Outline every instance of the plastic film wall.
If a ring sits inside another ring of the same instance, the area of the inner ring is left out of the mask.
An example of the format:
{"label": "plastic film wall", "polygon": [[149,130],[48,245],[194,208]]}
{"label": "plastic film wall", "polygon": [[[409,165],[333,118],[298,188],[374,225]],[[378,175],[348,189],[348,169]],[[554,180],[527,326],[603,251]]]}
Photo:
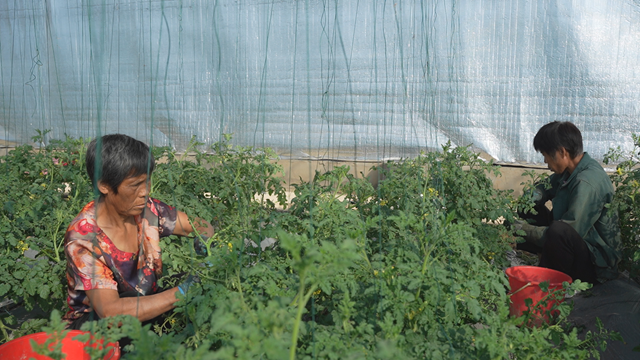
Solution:
{"label": "plastic film wall", "polygon": [[87,137],[116,132],[125,133],[155,145],[170,145],[183,150],[193,135],[205,143],[216,142],[225,133],[232,133],[235,144],[273,147],[283,158],[380,159],[413,156],[422,150],[431,150],[450,140],[457,145],[473,145],[501,162],[542,162],[532,147],[532,139],[539,127],[552,120],[572,120],[582,130],[586,150],[598,159],[612,146],[631,148],[631,133],[638,130],[640,95],[640,2],[628,0],[512,0],[387,1],[253,0],[147,0],[7,0],[0,2],[0,140],[5,146],[29,142],[36,129],[51,129],[50,138]]}

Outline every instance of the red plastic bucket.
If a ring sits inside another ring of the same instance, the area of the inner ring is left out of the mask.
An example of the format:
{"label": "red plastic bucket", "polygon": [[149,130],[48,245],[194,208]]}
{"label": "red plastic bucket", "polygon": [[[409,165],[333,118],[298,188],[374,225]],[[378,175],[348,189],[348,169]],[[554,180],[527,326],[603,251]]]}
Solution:
{"label": "red plastic bucket", "polygon": [[[523,313],[529,309],[525,303],[525,299],[532,299],[532,308],[549,293],[543,291],[538,285],[545,281],[549,281],[549,290],[556,289],[562,289],[564,281],[571,283],[572,279],[569,275],[556,270],[534,266],[516,266],[505,269],[511,290],[509,294],[511,300],[510,307],[510,316],[520,317]],[[542,314],[537,314],[537,317],[543,319],[548,322],[548,317],[545,313],[552,308],[553,305],[564,301],[548,300],[546,305],[542,309]]]}
{"label": "red plastic bucket", "polygon": [[[0,346],[0,360],[10,359],[15,360],[26,360],[32,358],[38,360],[51,360],[50,357],[39,355],[32,350],[30,340],[33,339],[39,344],[43,344],[50,336],[44,332],[40,332],[21,337],[10,341]],[[79,360],[90,359],[90,356],[83,350],[90,345],[89,341],[83,342],[73,339],[74,337],[87,333],[79,330],[69,330],[62,342],[62,351],[66,356],[65,360]],[[112,348],[103,359],[116,360],[120,359],[120,351],[118,343],[108,343],[107,347]]]}

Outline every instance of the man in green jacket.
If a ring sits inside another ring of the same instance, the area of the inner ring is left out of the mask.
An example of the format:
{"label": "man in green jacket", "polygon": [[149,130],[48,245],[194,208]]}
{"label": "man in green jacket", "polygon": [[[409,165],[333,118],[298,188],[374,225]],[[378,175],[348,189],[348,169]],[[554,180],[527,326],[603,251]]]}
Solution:
{"label": "man in green jacket", "polygon": [[[573,278],[592,283],[602,282],[618,277],[617,266],[621,258],[621,244],[617,213],[609,209],[608,205],[613,201],[614,189],[610,179],[600,164],[583,151],[582,137],[578,128],[570,122],[555,122],[544,125],[534,137],[534,148],[544,156],[544,161],[554,173],[549,178],[550,184],[537,184],[534,195],[536,215],[522,214],[532,222],[515,224],[516,229],[524,230],[526,242],[518,245],[520,249],[541,253],[540,266],[558,270],[567,274]],[[545,205],[548,200],[552,201],[551,212]]]}

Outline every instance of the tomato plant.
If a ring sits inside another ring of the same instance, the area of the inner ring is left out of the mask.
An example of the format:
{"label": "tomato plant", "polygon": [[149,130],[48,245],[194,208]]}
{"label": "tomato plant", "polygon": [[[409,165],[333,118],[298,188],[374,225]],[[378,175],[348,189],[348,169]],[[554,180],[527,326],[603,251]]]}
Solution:
{"label": "tomato plant", "polygon": [[622,251],[623,257],[620,265],[620,269],[629,271],[630,275],[636,279],[640,274],[640,238],[636,235],[640,233],[640,167],[640,136],[637,134],[632,134],[632,138],[634,146],[632,150],[624,153],[619,147],[612,149],[604,156],[604,164],[616,164],[616,171],[609,175],[616,189],[612,208],[618,213],[621,233],[622,247]]}
{"label": "tomato plant", "polygon": [[[64,274],[66,266],[63,251],[63,240],[67,225],[84,204],[90,200],[92,194],[88,179],[84,174],[84,140],[67,138],[63,141],[54,140],[36,149],[29,145],[20,146],[8,153],[0,162],[0,204],[4,204],[0,210],[0,248],[3,253],[0,259],[0,271],[3,275],[0,281],[0,296],[21,301],[28,310],[36,306],[47,312],[61,307],[66,297],[66,280]],[[46,133],[41,131],[32,139],[37,143],[44,144]],[[10,325],[14,320],[9,317],[2,319]],[[25,324],[22,328],[30,330],[29,324]]]}
{"label": "tomato plant", "polygon": [[[197,274],[201,280],[160,323],[144,326],[128,316],[86,324],[84,328],[113,340],[127,336],[132,342],[124,358],[257,359],[374,359],[405,358],[409,359],[586,358],[598,355],[597,346],[613,335],[603,328],[581,340],[565,320],[570,305],[560,304],[560,316],[554,323],[536,328],[523,326],[525,319],[509,318],[505,252],[516,239],[505,227],[496,224],[497,218],[513,219],[517,204],[509,192],[495,190],[487,174],[500,172],[498,167],[481,159],[467,147],[445,145],[441,151],[379,165],[380,180],[376,188],[362,176],[350,175],[348,167],[337,167],[294,186],[294,199],[287,205],[281,167],[274,163],[275,155],[270,149],[233,146],[229,136],[207,149],[193,138],[184,156],[168,148],[152,148],[158,163],[152,177],[151,195],[186,212],[191,218],[200,217],[213,223],[217,234],[207,241],[208,255],[197,255],[191,242],[174,236],[163,239],[164,286],[171,286],[172,275],[187,272]],[[67,223],[93,195],[81,163],[85,141],[69,139],[49,142],[43,149],[21,146],[0,161],[3,190],[0,195],[3,201],[0,247],[9,260],[0,259],[0,269],[9,275],[0,280],[0,294],[48,309],[62,309],[64,294],[64,257],[59,244]],[[25,258],[23,252],[27,249],[38,251],[36,259]],[[10,319],[4,317],[2,326],[7,339]],[[54,312],[50,329],[62,327]],[[265,198],[264,194],[275,195],[278,204]],[[35,142],[44,142],[42,131]],[[585,288],[577,282],[572,288]]]}

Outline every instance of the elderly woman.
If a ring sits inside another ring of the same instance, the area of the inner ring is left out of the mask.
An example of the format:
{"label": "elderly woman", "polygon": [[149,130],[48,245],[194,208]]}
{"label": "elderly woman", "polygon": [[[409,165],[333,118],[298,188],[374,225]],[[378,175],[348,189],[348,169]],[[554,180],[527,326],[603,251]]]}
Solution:
{"label": "elderly woman", "polygon": [[70,322],[70,328],[78,328],[87,320],[119,315],[134,315],[141,321],[151,320],[175,307],[177,292],[185,293],[191,283],[190,278],[179,286],[160,292],[157,283],[162,273],[162,259],[159,238],[171,235],[188,236],[196,232],[204,236],[213,236],[213,227],[200,219],[195,219],[193,228],[186,214],[160,201],[149,197],[150,176],[154,169],[154,159],[147,145],[126,135],[114,134],[95,139],[88,146],[86,157],[87,172],[94,186],[101,193],[98,199],[87,204],[69,226],[65,236],[65,252],[67,260],[68,302],[70,310],[64,317]]}

